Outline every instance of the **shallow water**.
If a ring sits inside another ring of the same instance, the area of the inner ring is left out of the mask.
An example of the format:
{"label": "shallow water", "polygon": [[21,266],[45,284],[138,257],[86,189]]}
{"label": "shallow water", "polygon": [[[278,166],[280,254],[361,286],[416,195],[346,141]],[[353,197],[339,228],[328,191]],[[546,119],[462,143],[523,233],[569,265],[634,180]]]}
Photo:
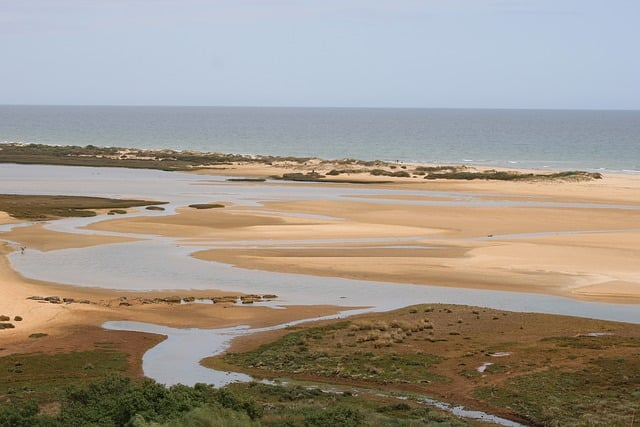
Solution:
{"label": "shallow water", "polygon": [[103,324],[104,329],[127,331],[133,331],[165,335],[167,339],[153,347],[144,354],[142,362],[144,375],[168,386],[176,384],[193,385],[197,383],[205,383],[220,387],[235,382],[245,382],[253,380],[250,376],[241,373],[217,371],[203,367],[199,363],[203,358],[221,353],[232,339],[247,332],[247,327],[243,326],[221,329],[180,329],[138,322],[122,321],[114,321]]}
{"label": "shallow water", "polygon": [[[192,386],[198,383],[205,383],[220,387],[236,382],[248,382],[254,379],[247,374],[228,371],[220,371],[203,367],[199,363],[203,358],[220,354],[227,349],[231,340],[238,336],[284,328],[308,321],[338,318],[361,313],[368,310],[351,310],[339,314],[310,319],[305,319],[271,327],[253,329],[243,326],[219,329],[179,329],[139,322],[121,321],[109,321],[102,326],[106,329],[132,331],[165,335],[167,339],[146,352],[143,357],[143,371],[146,376],[166,385],[184,384]],[[462,406],[447,403],[422,396],[413,400],[452,413],[457,416],[496,424],[508,427],[522,427],[519,423],[480,411],[469,410]],[[387,396],[402,399],[407,399],[399,396]]]}
{"label": "shallow water", "polygon": [[[190,256],[193,252],[209,248],[240,245],[255,245],[265,243],[248,241],[228,242],[197,240],[197,246],[187,246],[174,239],[159,236],[98,232],[81,229],[85,225],[111,217],[104,216],[58,220],[46,226],[52,230],[76,233],[121,235],[146,239],[141,241],[43,252],[28,248],[24,255],[16,252],[9,257],[14,268],[26,277],[73,285],[98,287],[123,290],[166,290],[213,289],[251,293],[273,293],[281,296],[277,304],[328,304],[342,306],[370,306],[380,310],[388,310],[418,303],[437,303],[471,304],[500,309],[571,315],[640,323],[640,308],[636,305],[594,303],[543,295],[376,282],[248,270],[220,263],[197,260]],[[399,202],[394,196],[403,195],[437,196],[438,201],[420,200],[411,203],[447,203],[460,206],[491,204],[491,200],[479,195],[428,191],[386,190],[337,185],[313,185],[273,182],[261,183],[227,182],[225,178],[149,170],[48,166],[0,165],[0,193],[37,194],[61,194],[154,199],[170,202],[165,212],[147,211],[127,215],[169,215],[177,206],[221,200],[259,209],[264,200],[320,200],[350,197],[360,200],[363,195],[376,195],[376,202]],[[498,202],[530,206],[532,201],[517,199]],[[363,242],[367,239],[333,239],[334,243]],[[276,245],[295,246],[302,241],[278,241]],[[401,238],[403,243],[416,241],[426,236]],[[386,243],[386,239],[370,239],[370,243]],[[492,237],[516,238],[528,236],[509,235]],[[593,207],[591,205],[570,204],[574,207]]]}
{"label": "shallow water", "polygon": [[260,294],[277,293],[279,305],[309,305],[322,304],[342,306],[372,306],[380,310],[389,310],[419,303],[444,303],[474,305],[516,311],[561,314],[640,323],[640,307],[632,304],[611,304],[581,301],[547,295],[380,282],[365,281],[243,269],[216,262],[198,260],[190,256],[194,248],[172,244],[167,238],[128,243],[104,245],[78,249],[67,249],[45,252],[28,249],[25,254],[14,253],[10,257],[13,267],[22,274],[31,278],[81,286],[92,286],[126,291],[211,289]]}
{"label": "shallow water", "polygon": [[255,333],[281,329],[312,320],[322,320],[335,319],[362,313],[368,310],[346,310],[338,314],[319,317],[312,319],[302,319],[270,327],[260,328],[253,328],[243,325],[228,328],[210,329],[184,328],[175,328],[139,322],[125,321],[110,321],[103,324],[104,329],[142,332],[163,335],[168,338],[155,346],[143,355],[143,371],[145,375],[165,385],[206,383],[219,387],[235,382],[244,382],[253,380],[250,376],[240,373],[225,371],[218,371],[201,366],[200,361],[207,357],[220,354],[228,348],[232,339],[239,336]]}
{"label": "shallow water", "polygon": [[207,151],[306,157],[313,156],[330,159],[346,158],[396,160],[412,162],[470,164],[544,169],[596,169],[640,171],[640,111],[612,111],[445,109],[210,107],[54,106],[0,106],[0,141],[106,146]]}
{"label": "shallow water", "polygon": [[[264,244],[257,241],[220,242],[199,240],[197,246],[180,244],[177,239],[149,235],[97,232],[78,228],[110,217],[100,217],[58,220],[47,225],[52,230],[76,233],[119,235],[142,238],[142,241],[43,252],[28,248],[23,255],[17,251],[9,256],[12,266],[26,277],[72,285],[100,287],[124,291],[214,289],[235,292],[278,295],[275,306],[321,304],[364,308],[356,312],[390,310],[420,303],[445,303],[471,305],[514,311],[559,314],[635,323],[640,323],[640,305],[595,303],[545,295],[366,281],[248,270],[220,263],[197,260],[190,255],[206,248]],[[348,186],[269,183],[230,183],[216,178],[160,171],[43,166],[0,165],[0,193],[89,195],[103,197],[144,198],[170,202],[164,212],[146,211],[128,215],[168,215],[178,207],[194,203],[221,201],[260,209],[262,202],[272,200],[335,200],[349,198],[362,201],[362,195],[376,195],[375,203],[397,203],[396,195],[415,195],[426,199],[406,201],[412,204],[462,206],[559,206],[586,208],[594,205],[534,203],[526,200],[492,200],[480,195],[421,191],[375,190]],[[218,330],[180,329],[130,322],[108,322],[104,327],[121,330],[136,330],[167,335],[168,339],[145,354],[143,364],[145,374],[165,384],[207,382],[218,385],[248,380],[247,375],[217,372],[199,366],[200,359],[222,352],[233,337],[261,331],[240,326]],[[388,239],[340,239],[333,243],[388,243]],[[276,245],[295,246],[305,241],[278,241]],[[402,243],[417,241],[425,236],[401,238]],[[506,235],[493,238],[523,238],[531,235]]]}

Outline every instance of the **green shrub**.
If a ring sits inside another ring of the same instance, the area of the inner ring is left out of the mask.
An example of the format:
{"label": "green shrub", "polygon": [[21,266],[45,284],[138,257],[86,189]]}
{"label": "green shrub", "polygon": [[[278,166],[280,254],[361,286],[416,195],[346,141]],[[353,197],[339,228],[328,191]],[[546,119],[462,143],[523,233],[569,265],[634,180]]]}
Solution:
{"label": "green shrub", "polygon": [[339,407],[330,408],[326,410],[316,410],[305,416],[304,423],[304,427],[324,427],[328,426],[343,427],[355,427],[364,425],[365,417],[360,411],[345,407],[337,406]]}

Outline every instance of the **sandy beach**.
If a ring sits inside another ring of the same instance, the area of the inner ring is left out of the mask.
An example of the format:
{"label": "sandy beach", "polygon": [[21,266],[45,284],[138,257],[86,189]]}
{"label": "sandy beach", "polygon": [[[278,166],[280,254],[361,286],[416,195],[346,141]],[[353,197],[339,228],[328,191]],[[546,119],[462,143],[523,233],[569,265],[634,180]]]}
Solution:
{"label": "sandy beach", "polygon": [[[403,283],[548,294],[588,300],[640,304],[640,177],[632,175],[607,175],[602,180],[567,182],[429,181],[393,178],[392,183],[367,185],[310,183],[296,183],[294,188],[325,186],[339,189],[366,187],[367,195],[342,199],[320,200],[264,200],[260,209],[229,203],[219,194],[214,201],[226,204],[223,209],[196,210],[182,206],[172,215],[106,217],[87,226],[90,231],[123,233],[129,237],[94,234],[81,235],[49,230],[38,224],[13,229],[0,236],[14,244],[4,244],[0,275],[0,314],[24,319],[12,322],[16,328],[1,330],[0,354],[28,351],[42,351],[47,342],[27,339],[30,334],[43,332],[55,337],[68,337],[78,324],[97,328],[106,320],[135,320],[172,326],[213,328],[245,324],[257,327],[337,313],[345,307],[307,305],[278,310],[229,304],[142,304],[141,299],[173,295],[169,292],[126,292],[54,284],[23,278],[11,269],[5,255],[21,246],[44,251],[137,241],[136,234],[166,236],[191,247],[203,247],[193,255],[200,260],[216,261],[249,269]],[[267,177],[286,170],[286,166],[237,165],[208,171],[213,175]],[[55,296],[90,301],[86,304],[72,303],[53,304],[26,299],[31,296]],[[199,298],[224,295],[225,291],[213,290],[181,293]],[[367,180],[368,175],[343,176],[344,180]],[[0,219],[1,224],[17,222],[4,214]],[[279,182],[285,190],[289,183]]]}
{"label": "sandy beach", "polygon": [[[361,197],[360,201],[308,200],[264,202],[265,212],[255,213],[243,207],[230,206],[220,211],[181,210],[176,216],[111,220],[91,225],[94,230],[151,233],[180,238],[187,242],[214,236],[219,241],[243,240],[268,241],[270,244],[207,250],[196,253],[197,258],[233,264],[244,268],[371,280],[545,293],[594,300],[636,303],[640,301],[640,272],[637,266],[640,259],[640,212],[635,204],[640,198],[640,177],[629,175],[608,175],[602,180],[575,182],[544,182],[450,181],[420,182],[398,179],[392,184],[370,186],[382,190],[406,190],[408,194]],[[463,200],[470,192],[479,195],[480,203],[459,206],[415,205],[416,201],[438,202],[438,196],[412,195],[411,190],[435,191],[456,195]],[[223,171],[228,175],[269,176],[274,174],[272,168],[240,167]],[[369,239],[373,241],[323,243],[328,239]],[[276,248],[277,241],[296,241],[295,248]],[[343,179],[366,179],[366,177],[349,175]],[[303,213],[310,216],[305,218],[290,216]],[[523,202],[512,207],[508,201]],[[383,246],[374,239],[386,239]]]}

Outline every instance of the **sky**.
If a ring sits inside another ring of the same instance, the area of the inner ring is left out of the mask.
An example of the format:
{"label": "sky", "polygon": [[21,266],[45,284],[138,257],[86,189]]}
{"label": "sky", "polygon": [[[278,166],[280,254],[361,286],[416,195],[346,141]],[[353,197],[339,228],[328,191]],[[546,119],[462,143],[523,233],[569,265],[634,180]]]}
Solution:
{"label": "sky", "polygon": [[0,0],[0,104],[108,105],[311,106],[342,107],[609,109],[640,109],[640,0],[54,0]]}

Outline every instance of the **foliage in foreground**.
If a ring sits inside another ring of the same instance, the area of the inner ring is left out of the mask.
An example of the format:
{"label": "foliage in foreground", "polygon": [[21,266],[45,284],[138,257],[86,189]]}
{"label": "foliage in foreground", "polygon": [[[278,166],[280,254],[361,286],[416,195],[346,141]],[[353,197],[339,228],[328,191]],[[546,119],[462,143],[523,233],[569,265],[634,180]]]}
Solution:
{"label": "foliage in foreground", "polygon": [[[20,402],[0,407],[0,427],[41,426],[74,426],[89,425],[109,427],[114,426],[131,426],[160,425],[178,420],[182,417],[197,417],[196,408],[204,408],[215,413],[220,420],[235,419],[243,423],[237,425],[250,425],[252,420],[261,416],[261,409],[252,401],[242,400],[227,389],[216,389],[209,385],[198,384],[193,387],[178,385],[168,388],[149,379],[139,382],[133,382],[130,378],[117,375],[110,375],[103,380],[94,382],[84,386],[67,386],[59,403],[60,409],[55,416],[41,414],[39,406],[33,402]],[[227,422],[218,425],[227,425]]]}
{"label": "foliage in foreground", "polygon": [[110,374],[124,374],[128,368],[127,354],[110,348],[111,343],[102,343],[100,348],[93,350],[54,354],[35,353],[27,354],[16,354],[0,358],[0,403],[8,400],[12,402],[32,400],[39,402],[47,402],[59,399],[61,390],[70,384],[85,385],[93,381],[99,380]]}
{"label": "foliage in foreground", "polygon": [[325,426],[350,427],[374,425],[379,426],[409,426],[418,425],[465,426],[465,423],[435,410],[420,406],[411,406],[405,403],[390,405],[353,396],[349,393],[331,393],[299,386],[280,386],[252,383],[217,389],[209,385],[197,384],[193,387],[178,385],[167,388],[149,379],[136,382],[127,377],[112,375],[102,380],[93,382],[83,386],[66,386],[58,403],[59,407],[52,414],[51,405],[41,408],[33,401],[17,401],[0,406],[0,427],[119,426],[141,427],[216,426],[291,426],[316,427]]}

